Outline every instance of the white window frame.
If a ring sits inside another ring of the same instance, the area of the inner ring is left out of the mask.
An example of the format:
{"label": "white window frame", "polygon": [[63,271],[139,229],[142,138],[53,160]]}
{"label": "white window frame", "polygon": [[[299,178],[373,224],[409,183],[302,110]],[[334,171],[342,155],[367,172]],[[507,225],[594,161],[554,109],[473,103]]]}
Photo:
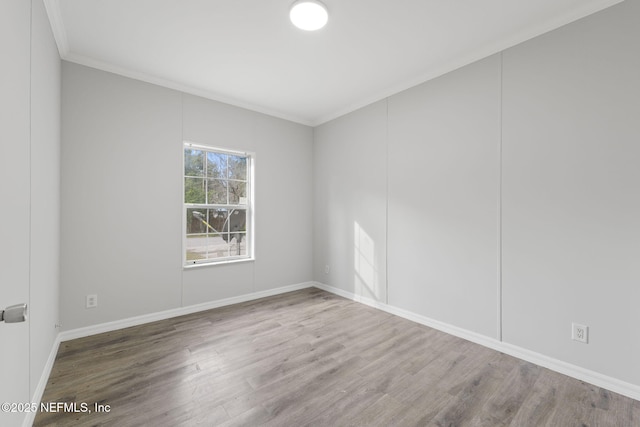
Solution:
{"label": "white window frame", "polygon": [[[182,262],[183,268],[189,268],[233,263],[249,261],[254,261],[254,235],[255,213],[254,181],[255,153],[246,151],[239,151],[194,143],[189,141],[184,141],[182,149],[182,167],[181,171],[182,187]],[[187,148],[219,153],[235,156],[247,157],[247,205],[219,204],[199,204],[185,203],[185,150]],[[197,260],[187,260],[187,211],[191,208],[213,209],[217,208],[228,209],[233,207],[246,210],[246,255],[232,255],[225,257],[211,259]]]}

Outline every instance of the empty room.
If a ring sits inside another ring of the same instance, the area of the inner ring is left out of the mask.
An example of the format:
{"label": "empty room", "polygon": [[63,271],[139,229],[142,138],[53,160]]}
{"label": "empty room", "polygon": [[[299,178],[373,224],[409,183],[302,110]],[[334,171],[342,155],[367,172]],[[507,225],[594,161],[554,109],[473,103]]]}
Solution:
{"label": "empty room", "polygon": [[400,1],[380,0],[1,0],[0,7],[2,74],[0,81],[0,384],[0,426],[537,426],[640,427],[640,295],[640,0]]}

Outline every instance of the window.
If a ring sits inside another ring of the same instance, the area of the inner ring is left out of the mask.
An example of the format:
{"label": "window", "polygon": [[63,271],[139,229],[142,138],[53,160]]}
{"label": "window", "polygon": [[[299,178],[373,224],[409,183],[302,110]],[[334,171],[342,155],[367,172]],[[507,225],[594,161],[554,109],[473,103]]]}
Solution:
{"label": "window", "polygon": [[252,158],[250,154],[212,148],[185,143],[184,150],[184,265],[194,265],[252,258]]}

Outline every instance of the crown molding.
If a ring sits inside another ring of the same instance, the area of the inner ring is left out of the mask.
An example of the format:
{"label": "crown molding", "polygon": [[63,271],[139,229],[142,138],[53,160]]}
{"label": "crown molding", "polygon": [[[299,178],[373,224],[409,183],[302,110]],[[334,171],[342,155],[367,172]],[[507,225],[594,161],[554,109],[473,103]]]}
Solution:
{"label": "crown molding", "polygon": [[58,50],[61,58],[64,59],[69,53],[69,45],[66,30],[64,24],[60,7],[60,0],[43,0],[46,11]]}
{"label": "crown molding", "polygon": [[43,0],[52,30],[61,59],[67,61],[149,83],[197,96],[227,104],[307,126],[311,126],[312,121],[306,118],[272,109],[240,100],[207,90],[155,76],[151,74],[133,70],[89,57],[71,51],[60,7],[60,0]]}
{"label": "crown molding", "polygon": [[495,54],[499,53],[519,44],[624,1],[625,0],[594,0],[584,2],[580,7],[562,15],[555,16],[538,25],[515,32],[497,42],[486,45],[449,60],[413,78],[399,82],[358,101],[338,108],[332,113],[313,118],[304,117],[244,101],[204,89],[122,67],[72,52],[69,45],[60,7],[60,0],[43,0],[61,58],[68,61],[176,90],[185,93],[198,96],[308,126],[315,127],[403,91]]}
{"label": "crown molding", "polygon": [[506,50],[522,43],[571,23],[624,1],[625,0],[594,0],[583,4],[579,8],[573,10],[566,14],[555,16],[548,20],[537,25],[513,33],[497,42],[480,47],[460,56],[451,58],[447,61],[414,78],[402,81],[366,98],[337,110],[333,113],[323,116],[311,121],[311,126],[315,127],[350,113],[371,104],[382,100],[475,62]]}
{"label": "crown molding", "polygon": [[107,72],[174,90],[188,94],[201,97],[258,113],[300,124],[307,126],[311,126],[311,121],[303,117],[293,115],[272,109],[259,105],[243,101],[214,92],[174,81],[174,80],[162,78],[148,73],[136,71],[92,58],[70,52],[66,56],[62,58],[63,60]]}

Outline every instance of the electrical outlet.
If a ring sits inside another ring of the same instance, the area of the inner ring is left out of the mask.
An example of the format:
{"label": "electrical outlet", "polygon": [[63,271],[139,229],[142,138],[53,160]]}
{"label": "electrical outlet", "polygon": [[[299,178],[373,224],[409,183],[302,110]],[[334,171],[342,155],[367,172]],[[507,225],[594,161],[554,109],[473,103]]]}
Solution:
{"label": "electrical outlet", "polygon": [[87,295],[86,298],[86,308],[94,308],[98,306],[98,302],[97,295],[93,294],[94,295]]}
{"label": "electrical outlet", "polygon": [[325,274],[329,274],[330,272],[330,267],[329,265],[325,265]]}
{"label": "electrical outlet", "polygon": [[579,342],[588,343],[588,326],[582,325],[576,323],[572,323],[572,339]]}

